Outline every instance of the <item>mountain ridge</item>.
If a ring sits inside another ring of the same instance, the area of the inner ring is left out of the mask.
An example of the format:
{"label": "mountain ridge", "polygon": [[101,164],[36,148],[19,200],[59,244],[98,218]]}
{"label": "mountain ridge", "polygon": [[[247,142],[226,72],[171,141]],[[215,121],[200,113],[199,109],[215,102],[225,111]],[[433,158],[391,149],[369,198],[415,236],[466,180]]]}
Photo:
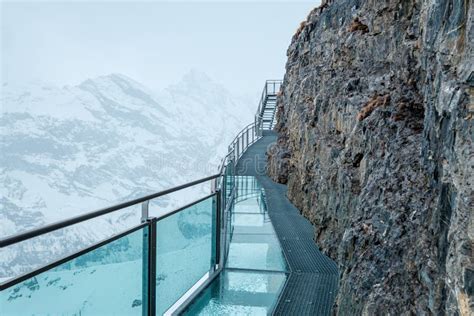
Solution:
{"label": "mountain ridge", "polygon": [[[174,101],[166,91],[160,95],[122,74],[111,74],[86,80],[75,86],[56,87],[48,84],[34,84],[17,88],[12,85],[4,86],[2,97],[2,114],[0,118],[1,154],[0,179],[6,185],[1,188],[0,236],[6,236],[167,188],[208,175],[216,170],[220,158],[226,153],[228,143],[252,115],[241,112],[238,107],[251,107],[234,102],[234,97],[211,81],[198,81],[196,90],[188,79],[187,87],[174,92]],[[135,209],[98,219],[90,228],[85,225],[72,228],[68,234],[60,232],[43,240],[27,242],[0,252],[0,277],[8,277],[28,270],[45,262],[98,240],[139,222],[139,212]],[[181,195],[161,199],[154,204],[162,211],[191,200],[206,191],[206,186],[189,190]],[[215,99],[195,98],[198,92],[204,95],[216,95]],[[45,251],[44,245],[50,243],[52,252]],[[67,235],[65,242],[60,239]]]}

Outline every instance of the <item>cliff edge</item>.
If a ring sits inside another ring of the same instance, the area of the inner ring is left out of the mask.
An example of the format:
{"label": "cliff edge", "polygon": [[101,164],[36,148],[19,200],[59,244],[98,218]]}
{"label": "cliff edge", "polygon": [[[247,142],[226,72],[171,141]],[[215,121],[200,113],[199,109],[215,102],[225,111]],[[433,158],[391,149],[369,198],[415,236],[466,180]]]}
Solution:
{"label": "cliff edge", "polygon": [[334,311],[342,315],[363,314],[429,314],[470,315],[474,314],[474,192],[474,128],[474,62],[473,53],[474,39],[473,6],[471,0],[330,0],[311,12],[295,34],[289,47],[285,78],[278,100],[278,141],[269,151],[268,173],[274,180],[288,184],[288,197],[314,225],[316,241],[321,250],[338,262],[341,272],[340,287]]}

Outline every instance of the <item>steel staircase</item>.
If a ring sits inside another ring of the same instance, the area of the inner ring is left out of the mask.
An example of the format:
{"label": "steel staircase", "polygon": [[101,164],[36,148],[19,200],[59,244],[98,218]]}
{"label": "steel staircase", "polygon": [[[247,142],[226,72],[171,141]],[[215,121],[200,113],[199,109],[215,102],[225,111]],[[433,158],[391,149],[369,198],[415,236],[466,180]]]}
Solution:
{"label": "steel staircase", "polygon": [[275,126],[276,122],[275,118],[276,114],[276,106],[277,98],[282,82],[281,80],[267,80],[264,87],[257,112],[255,116],[255,124],[261,136],[261,132],[264,130],[272,130]]}

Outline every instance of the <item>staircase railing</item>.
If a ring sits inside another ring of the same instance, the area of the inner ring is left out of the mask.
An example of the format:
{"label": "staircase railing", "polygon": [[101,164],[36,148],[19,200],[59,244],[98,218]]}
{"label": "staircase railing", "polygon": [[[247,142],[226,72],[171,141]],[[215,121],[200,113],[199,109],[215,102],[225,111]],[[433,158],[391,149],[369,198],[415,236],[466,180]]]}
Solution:
{"label": "staircase railing", "polygon": [[[269,130],[272,128],[266,128],[263,122],[264,115],[267,108],[267,102],[270,96],[276,98],[280,90],[282,82],[282,80],[267,80],[264,86],[257,111],[255,115],[255,120],[243,128],[236,136],[228,147],[228,154],[225,159],[233,162],[234,166],[248,148],[259,139],[262,137],[264,130]],[[274,118],[276,114],[276,111],[274,107],[272,114],[272,123],[268,125],[272,127]],[[223,162],[220,169],[222,169],[224,162]],[[274,106],[276,107],[276,99]]]}
{"label": "staircase railing", "polygon": [[250,146],[254,143],[261,137],[258,132],[255,123],[250,123],[239,132],[228,147],[228,151],[232,156],[232,160],[235,164],[240,158],[247,149]]}
{"label": "staircase railing", "polygon": [[[262,136],[262,132],[266,129],[263,123],[266,109],[267,109],[267,103],[270,97],[274,97],[276,98],[280,90],[282,84],[282,80],[267,80],[263,88],[257,111],[255,115],[255,125],[259,136]],[[276,114],[276,109],[273,109],[272,118],[271,117],[272,122],[269,125],[271,130],[273,124],[274,118]]]}

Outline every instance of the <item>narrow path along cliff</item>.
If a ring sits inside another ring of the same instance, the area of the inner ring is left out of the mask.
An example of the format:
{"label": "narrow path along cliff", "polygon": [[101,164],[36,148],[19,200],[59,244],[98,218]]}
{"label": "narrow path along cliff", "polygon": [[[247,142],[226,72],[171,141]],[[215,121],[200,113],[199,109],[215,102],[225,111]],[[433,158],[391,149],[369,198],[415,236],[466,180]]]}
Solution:
{"label": "narrow path along cliff", "polygon": [[237,175],[255,176],[264,188],[265,192],[268,211],[285,256],[290,271],[287,282],[275,309],[274,315],[330,315],[337,290],[338,280],[338,270],[335,262],[320,252],[313,239],[313,229],[311,223],[301,216],[298,210],[291,203],[286,196],[286,185],[276,183],[265,174],[266,166],[266,151],[269,145],[275,142],[277,136],[272,132],[264,132],[264,136],[254,144],[248,148],[239,161],[236,170]]}

